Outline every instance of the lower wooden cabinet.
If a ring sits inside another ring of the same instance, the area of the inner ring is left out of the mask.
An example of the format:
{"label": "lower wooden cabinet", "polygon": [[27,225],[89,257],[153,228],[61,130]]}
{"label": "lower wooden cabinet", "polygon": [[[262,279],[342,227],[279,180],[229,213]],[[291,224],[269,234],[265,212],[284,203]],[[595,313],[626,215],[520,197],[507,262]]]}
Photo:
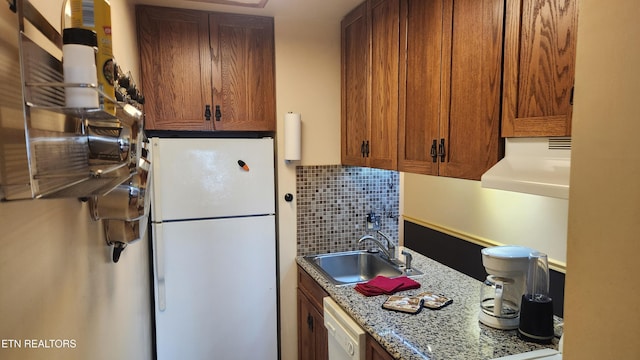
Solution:
{"label": "lower wooden cabinet", "polygon": [[298,288],[297,292],[298,298],[298,360],[328,360],[328,345],[327,331],[324,326],[323,311],[323,298],[329,295],[302,269],[298,267]]}
{"label": "lower wooden cabinet", "polygon": [[392,360],[394,359],[375,339],[368,334],[367,333],[366,342],[366,360]]}

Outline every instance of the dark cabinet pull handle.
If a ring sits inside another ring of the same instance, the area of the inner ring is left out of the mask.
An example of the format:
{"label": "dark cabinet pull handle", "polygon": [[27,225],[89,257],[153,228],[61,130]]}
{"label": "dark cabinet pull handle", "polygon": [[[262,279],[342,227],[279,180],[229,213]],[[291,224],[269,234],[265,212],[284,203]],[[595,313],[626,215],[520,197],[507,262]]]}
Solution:
{"label": "dark cabinet pull handle", "polygon": [[370,154],[369,147],[369,141],[367,140],[365,144],[365,151],[366,157],[369,157],[369,152]]}
{"label": "dark cabinet pull handle", "polygon": [[210,121],[211,119],[211,107],[210,105],[206,105],[205,108],[204,116],[206,121]]}
{"label": "dark cabinet pull handle", "polygon": [[575,105],[574,104],[573,100],[574,98],[574,92],[575,88],[574,85],[571,89],[570,97],[569,101],[571,106]]}
{"label": "dark cabinet pull handle", "polygon": [[310,313],[307,317],[307,322],[308,328],[312,333],[313,331],[313,318]]}
{"label": "dark cabinet pull handle", "polygon": [[445,160],[446,153],[445,150],[445,140],[446,139],[442,138],[440,143],[438,151],[438,155],[441,157],[440,160],[442,162],[446,161]]}
{"label": "dark cabinet pull handle", "polygon": [[215,117],[216,121],[220,121],[222,115],[221,114],[220,105],[216,105],[215,108]]}
{"label": "dark cabinet pull handle", "polygon": [[434,139],[431,146],[430,155],[432,158],[432,162],[437,162],[437,155],[438,157],[437,150],[437,140]]}
{"label": "dark cabinet pull handle", "polygon": [[363,158],[364,156],[365,158],[365,141],[363,140],[361,144],[361,150],[360,150]]}

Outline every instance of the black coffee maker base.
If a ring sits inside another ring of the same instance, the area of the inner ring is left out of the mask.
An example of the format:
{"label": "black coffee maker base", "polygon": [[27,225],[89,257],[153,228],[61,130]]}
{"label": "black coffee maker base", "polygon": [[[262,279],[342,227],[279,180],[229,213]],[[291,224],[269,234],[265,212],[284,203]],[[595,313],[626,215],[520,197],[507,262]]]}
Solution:
{"label": "black coffee maker base", "polygon": [[531,342],[541,344],[551,344],[554,336],[552,336],[549,338],[541,338],[528,336],[527,334],[523,334],[519,329],[518,332],[518,337],[523,340],[529,342]]}
{"label": "black coffee maker base", "polygon": [[523,294],[521,305],[521,310],[518,331],[518,335],[522,340],[543,344],[550,344],[554,337],[553,316],[553,304],[551,298],[545,297],[541,299],[533,300],[529,297]]}

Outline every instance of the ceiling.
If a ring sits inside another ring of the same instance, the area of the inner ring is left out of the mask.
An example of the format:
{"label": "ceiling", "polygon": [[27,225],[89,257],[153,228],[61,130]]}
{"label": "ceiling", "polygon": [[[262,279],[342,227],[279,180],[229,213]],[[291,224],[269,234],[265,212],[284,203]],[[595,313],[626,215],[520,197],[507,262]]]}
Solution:
{"label": "ceiling", "polygon": [[[132,3],[139,4],[153,5],[178,8],[183,8],[210,11],[215,11],[250,14],[278,17],[291,17],[329,19],[340,19],[364,0],[269,0],[264,8],[215,4],[193,0],[126,0]],[[255,2],[258,0],[233,0],[235,1],[250,2]]]}

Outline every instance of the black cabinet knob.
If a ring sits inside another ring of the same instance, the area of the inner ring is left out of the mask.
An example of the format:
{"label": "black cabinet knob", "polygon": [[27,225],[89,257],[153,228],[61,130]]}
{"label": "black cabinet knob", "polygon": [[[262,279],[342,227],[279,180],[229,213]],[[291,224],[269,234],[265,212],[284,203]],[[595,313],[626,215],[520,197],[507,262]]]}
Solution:
{"label": "black cabinet knob", "polygon": [[215,108],[215,114],[214,116],[216,121],[220,121],[220,120],[222,116],[221,112],[220,105],[216,105]]}
{"label": "black cabinet knob", "polygon": [[210,121],[211,119],[211,109],[210,105],[206,105],[204,114],[205,120]]}

